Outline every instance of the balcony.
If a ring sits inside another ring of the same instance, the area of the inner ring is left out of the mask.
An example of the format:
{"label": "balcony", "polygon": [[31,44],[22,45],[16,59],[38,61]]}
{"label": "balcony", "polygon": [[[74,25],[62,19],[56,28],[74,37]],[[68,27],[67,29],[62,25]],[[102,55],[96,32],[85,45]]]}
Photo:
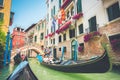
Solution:
{"label": "balcony", "polygon": [[57,30],[56,31],[57,35],[58,34],[68,29],[71,23],[71,20],[68,21],[64,24]]}
{"label": "balcony", "polygon": [[83,13],[81,12],[77,14],[72,17],[72,19],[78,19],[83,16]]}
{"label": "balcony", "polygon": [[73,0],[65,0],[62,5],[61,8],[61,9],[65,9],[72,1]]}

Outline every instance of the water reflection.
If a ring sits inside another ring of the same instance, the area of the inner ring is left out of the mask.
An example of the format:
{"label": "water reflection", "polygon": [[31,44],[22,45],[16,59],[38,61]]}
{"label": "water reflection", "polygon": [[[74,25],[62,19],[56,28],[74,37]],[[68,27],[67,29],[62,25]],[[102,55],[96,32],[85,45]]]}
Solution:
{"label": "water reflection", "polygon": [[18,65],[14,65],[13,63],[8,64],[10,65],[5,66],[1,69],[0,70],[0,80],[6,80],[6,79],[13,71],[16,67]]}

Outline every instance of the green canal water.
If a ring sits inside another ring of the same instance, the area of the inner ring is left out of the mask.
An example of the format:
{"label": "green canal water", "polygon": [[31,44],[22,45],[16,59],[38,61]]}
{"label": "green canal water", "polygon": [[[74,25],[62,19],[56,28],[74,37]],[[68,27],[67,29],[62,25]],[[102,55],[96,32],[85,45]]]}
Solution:
{"label": "green canal water", "polygon": [[[40,64],[37,60],[38,59],[30,58],[29,61],[30,66],[33,72],[37,77],[39,80],[120,80],[120,72],[118,71],[110,71],[106,73],[102,73],[100,74],[101,73],[95,74],[97,73],[93,74],[88,73],[90,74],[76,73],[66,73],[57,71],[44,67],[41,65]],[[12,73],[16,66],[12,65],[14,64],[9,64],[11,65],[5,67],[2,69],[0,69],[0,80],[6,80],[7,77]]]}
{"label": "green canal water", "polygon": [[16,67],[16,64],[15,66],[12,62],[11,64],[5,66],[1,69],[0,70],[0,80],[6,80],[6,79],[13,71]]}
{"label": "green canal water", "polygon": [[44,67],[41,65],[40,64],[36,59],[29,59],[30,66],[35,75],[37,76],[39,80],[120,80],[120,72],[118,71],[110,71],[106,73],[98,73],[96,74],[97,73],[92,74],[94,73],[90,74],[92,73],[87,74],[83,73],[85,74],[81,73],[66,73],[57,71]]}

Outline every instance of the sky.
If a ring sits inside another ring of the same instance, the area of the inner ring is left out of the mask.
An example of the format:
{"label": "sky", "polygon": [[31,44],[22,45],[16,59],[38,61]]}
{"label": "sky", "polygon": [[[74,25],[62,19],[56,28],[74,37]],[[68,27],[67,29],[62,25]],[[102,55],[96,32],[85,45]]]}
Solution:
{"label": "sky", "polygon": [[46,5],[45,1],[47,0],[12,0],[11,9],[11,11],[15,13],[12,26],[10,28],[10,32],[12,32],[13,28],[18,27],[20,27],[26,29],[31,25],[34,23],[36,23],[42,19],[46,17]]}

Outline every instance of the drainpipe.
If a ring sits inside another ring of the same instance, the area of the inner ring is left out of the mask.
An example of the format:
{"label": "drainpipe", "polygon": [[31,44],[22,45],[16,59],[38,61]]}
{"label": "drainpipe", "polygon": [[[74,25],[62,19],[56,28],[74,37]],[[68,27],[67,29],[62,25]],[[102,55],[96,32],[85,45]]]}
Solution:
{"label": "drainpipe", "polygon": [[10,32],[8,30],[6,38],[6,45],[4,55],[4,65],[6,65],[6,63],[8,60],[9,55],[8,57],[9,54],[9,40]]}
{"label": "drainpipe", "polygon": [[10,38],[10,46],[8,58],[8,62],[10,63],[11,56],[12,46],[12,38]]}

